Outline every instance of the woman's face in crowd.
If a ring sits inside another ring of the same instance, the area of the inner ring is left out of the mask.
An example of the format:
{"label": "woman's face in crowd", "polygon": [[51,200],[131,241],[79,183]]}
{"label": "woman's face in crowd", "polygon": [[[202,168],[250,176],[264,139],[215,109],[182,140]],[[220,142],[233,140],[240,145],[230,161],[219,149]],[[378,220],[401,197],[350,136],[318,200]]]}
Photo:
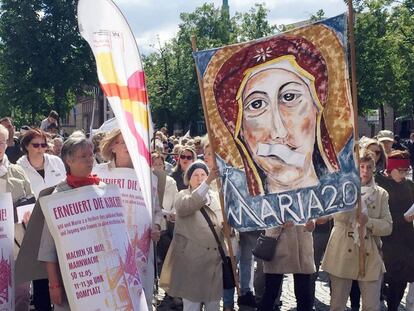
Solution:
{"label": "woman's face in crowd", "polygon": [[208,176],[204,169],[199,168],[195,170],[191,176],[189,183],[191,188],[194,189],[201,185],[202,182],[206,180]]}
{"label": "woman's face in crowd", "polygon": [[214,160],[212,151],[210,147],[211,146],[207,146],[204,151],[204,162],[206,163],[210,170],[212,169],[214,165],[213,160]]}
{"label": "woman's face in crowd", "polygon": [[162,158],[160,157],[156,158],[153,158],[152,162],[152,166],[154,171],[164,171],[164,162]]}
{"label": "woman's face in crowd", "polygon": [[360,165],[360,175],[361,183],[362,185],[366,185],[372,180],[374,171],[374,165],[372,161],[367,161],[369,162],[361,162]]}
{"label": "woman's face in crowd", "polygon": [[405,169],[401,168],[399,169],[393,169],[390,174],[391,178],[395,181],[399,183],[400,182],[404,181],[409,172],[409,169]]}
{"label": "woman's face in crowd", "polygon": [[380,146],[379,146],[375,144],[372,144],[367,147],[368,151],[369,150],[375,154],[375,161],[377,164],[381,156],[381,150]]}
{"label": "woman's face in crowd", "polygon": [[112,151],[115,155],[115,158],[118,159],[124,159],[124,158],[128,159],[130,156],[125,142],[122,135],[120,133],[115,139],[112,144]]}
{"label": "woman's face in crowd", "polygon": [[[242,134],[254,161],[268,176],[282,184],[290,184],[301,178],[311,165],[315,138],[317,110],[314,103],[308,85],[296,73],[283,69],[271,68],[255,74],[247,81],[242,95],[243,107]],[[305,158],[305,162],[297,165],[288,164],[282,156],[260,154],[260,147],[283,145],[293,152]]]}
{"label": "woman's face in crowd", "polygon": [[179,158],[179,162],[182,170],[184,173],[190,165],[194,162],[194,160],[192,152],[186,150],[182,153],[181,154]]}
{"label": "woman's face in crowd", "polygon": [[40,136],[35,136],[30,142],[26,148],[27,149],[29,158],[37,156],[43,156],[46,151],[48,148],[47,142],[46,142],[45,138],[44,138]]}
{"label": "woman's face in crowd", "polygon": [[69,166],[71,175],[79,177],[85,177],[89,175],[92,171],[94,161],[93,148],[92,146],[86,146],[82,147],[79,147],[72,156],[67,159],[67,165]]}

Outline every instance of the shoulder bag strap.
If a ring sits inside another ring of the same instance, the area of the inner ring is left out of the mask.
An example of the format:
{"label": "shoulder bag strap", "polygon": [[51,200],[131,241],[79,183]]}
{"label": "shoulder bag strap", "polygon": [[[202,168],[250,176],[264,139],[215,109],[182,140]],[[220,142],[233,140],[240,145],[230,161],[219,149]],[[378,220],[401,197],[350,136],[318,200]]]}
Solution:
{"label": "shoulder bag strap", "polygon": [[226,261],[226,256],[224,250],[222,246],[219,238],[212,222],[211,219],[208,214],[204,207],[203,206],[200,210],[200,211],[206,220],[210,229],[212,232],[214,236],[217,243],[219,252],[222,259],[225,264]]}

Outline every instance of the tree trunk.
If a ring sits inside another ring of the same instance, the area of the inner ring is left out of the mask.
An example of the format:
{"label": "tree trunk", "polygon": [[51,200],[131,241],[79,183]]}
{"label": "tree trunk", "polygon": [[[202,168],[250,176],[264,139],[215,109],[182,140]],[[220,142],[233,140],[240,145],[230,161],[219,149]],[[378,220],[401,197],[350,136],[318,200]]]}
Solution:
{"label": "tree trunk", "polygon": [[385,128],[385,116],[384,105],[382,104],[381,103],[379,107],[380,111],[380,114],[381,128],[383,131]]}

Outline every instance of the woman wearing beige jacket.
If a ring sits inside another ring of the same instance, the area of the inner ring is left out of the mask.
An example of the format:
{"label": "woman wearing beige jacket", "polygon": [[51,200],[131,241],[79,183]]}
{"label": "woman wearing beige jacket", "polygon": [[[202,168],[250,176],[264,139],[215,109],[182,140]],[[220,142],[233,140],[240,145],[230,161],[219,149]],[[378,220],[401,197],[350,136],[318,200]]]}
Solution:
{"label": "woman wearing beige jacket", "polygon": [[219,253],[216,240],[200,210],[204,208],[210,216],[219,237],[222,237],[221,232],[222,216],[217,194],[209,190],[210,183],[218,176],[216,168],[210,174],[206,165],[202,162],[197,161],[190,165],[185,174],[185,179],[189,184],[189,189],[182,190],[177,195],[174,205],[176,212],[176,219],[174,236],[162,269],[160,284],[172,297],[183,297],[184,311],[199,311],[201,303],[204,303],[206,311],[219,311],[219,302],[223,292],[222,275],[222,260]]}
{"label": "woman wearing beige jacket", "polygon": [[315,271],[312,231],[314,230],[315,225],[313,220],[309,220],[305,225],[293,225],[293,223],[287,223],[283,226],[266,230],[266,236],[271,236],[275,237],[279,236],[274,255],[271,261],[264,261],[265,285],[265,289],[260,306],[260,311],[272,311],[276,299],[283,282],[283,278],[284,274],[293,274],[294,280],[294,291],[297,303],[297,311],[312,311],[311,288],[311,276]]}
{"label": "woman wearing beige jacket", "polygon": [[[381,283],[385,267],[380,252],[382,244],[380,237],[391,234],[392,228],[392,220],[388,204],[388,193],[382,188],[376,185],[373,176],[375,165],[374,155],[370,151],[366,151],[360,161],[361,195],[362,212],[358,218],[355,210],[334,215],[334,224],[322,264],[322,269],[329,273],[332,289],[330,307],[330,311],[344,311],[353,280],[358,280],[362,298],[362,310],[373,311],[380,311],[380,297]],[[365,238],[365,276],[359,275],[359,242],[361,238]],[[365,225],[366,233],[364,237],[358,237],[358,229],[360,225]]]}

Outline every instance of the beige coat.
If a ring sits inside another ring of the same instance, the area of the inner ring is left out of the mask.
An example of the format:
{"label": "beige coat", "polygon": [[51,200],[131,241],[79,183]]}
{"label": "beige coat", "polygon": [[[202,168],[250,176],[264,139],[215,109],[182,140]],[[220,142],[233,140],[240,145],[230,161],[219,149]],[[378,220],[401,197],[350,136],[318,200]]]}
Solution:
{"label": "beige coat", "polygon": [[390,235],[392,231],[392,220],[388,204],[388,194],[382,187],[376,186],[376,197],[375,201],[367,206],[369,219],[366,225],[367,231],[365,238],[365,248],[366,254],[365,267],[366,273],[364,278],[359,277],[359,246],[354,243],[354,230],[352,226],[352,218],[355,214],[355,211],[347,212],[333,215],[334,224],[322,263],[322,269],[327,272],[337,277],[356,280],[369,281],[374,281],[379,279],[385,271],[385,267],[380,254],[380,250],[382,245],[380,236]]}
{"label": "beige coat", "polygon": [[[160,285],[172,296],[185,298],[194,302],[206,302],[218,300],[221,298],[223,290],[222,277],[222,260],[218,251],[216,241],[207,223],[200,210],[207,202],[206,198],[202,198],[195,192],[186,189],[181,191],[177,194],[174,206],[177,212],[175,227],[174,236],[163,265],[160,281]],[[209,193],[211,200],[210,207],[206,208],[215,227],[218,235],[222,240],[221,230],[222,216],[217,194],[210,190]]]}
{"label": "beige coat", "polygon": [[[0,178],[6,181],[6,192],[10,192],[12,196],[12,201],[15,206],[16,202],[22,199],[27,198],[27,199],[33,197],[33,194],[30,183],[27,176],[22,168],[14,164],[10,164],[5,175]],[[22,224],[18,224],[16,218],[15,220],[14,228],[15,232],[14,257],[16,260],[25,232],[25,230]]]}
{"label": "beige coat", "polygon": [[313,243],[312,232],[306,231],[304,225],[298,225],[291,228],[281,229],[281,227],[266,230],[266,236],[277,236],[280,234],[275,251],[275,253],[272,260],[268,262],[264,261],[264,272],[271,274],[291,274],[295,273],[310,274],[315,272],[314,256],[313,249]]}

